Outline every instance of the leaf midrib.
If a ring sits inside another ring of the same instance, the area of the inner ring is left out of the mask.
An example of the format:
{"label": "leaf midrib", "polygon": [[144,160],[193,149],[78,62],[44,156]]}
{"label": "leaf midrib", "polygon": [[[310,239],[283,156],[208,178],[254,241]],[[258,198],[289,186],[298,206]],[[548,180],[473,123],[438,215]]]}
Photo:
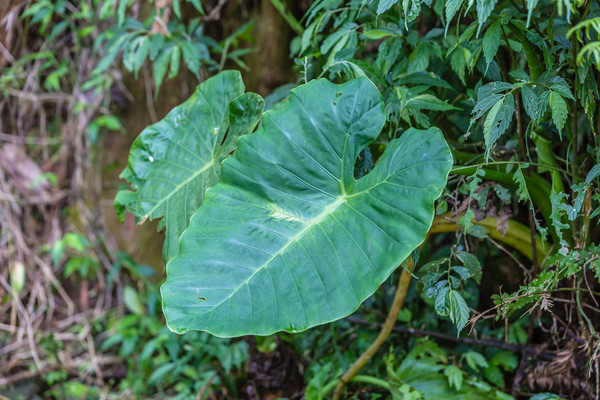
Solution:
{"label": "leaf midrib", "polygon": [[213,166],[215,162],[214,155],[212,159],[201,168],[199,170],[192,174],[182,182],[175,187],[171,192],[156,203],[144,216],[140,221],[138,225],[142,223],[157,209],[177,192],[184,187],[209,168]]}
{"label": "leaf midrib", "polygon": [[314,218],[302,229],[292,237],[288,241],[285,245],[280,248],[276,253],[272,254],[270,258],[257,268],[252,274],[227,296],[218,303],[213,306],[209,312],[213,311],[226,301],[231,299],[241,288],[245,286],[261,271],[268,267],[276,258],[280,256],[292,245],[301,239],[305,234],[324,220],[328,216],[332,214],[337,208],[346,203],[347,197],[345,196],[341,196],[331,203],[318,215]]}

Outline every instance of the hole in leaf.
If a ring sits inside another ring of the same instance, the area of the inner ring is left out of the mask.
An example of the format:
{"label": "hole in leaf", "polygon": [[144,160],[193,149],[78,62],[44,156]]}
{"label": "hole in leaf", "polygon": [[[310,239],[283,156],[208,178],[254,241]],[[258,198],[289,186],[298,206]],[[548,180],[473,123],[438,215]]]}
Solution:
{"label": "hole in leaf", "polygon": [[332,101],[333,106],[336,106],[337,105],[337,101]]}
{"label": "hole in leaf", "polygon": [[337,92],[335,95],[335,98],[338,99],[342,96],[342,93],[341,92]]}

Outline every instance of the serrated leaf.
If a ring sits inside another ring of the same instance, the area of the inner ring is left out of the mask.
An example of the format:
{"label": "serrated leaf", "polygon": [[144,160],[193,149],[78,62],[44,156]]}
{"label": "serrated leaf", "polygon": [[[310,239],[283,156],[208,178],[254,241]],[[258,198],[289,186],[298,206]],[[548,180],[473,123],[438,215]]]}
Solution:
{"label": "serrated leaf", "polygon": [[446,21],[445,34],[447,34],[448,28],[457,12],[460,8],[461,7],[464,0],[448,0],[445,4],[445,11]]}
{"label": "serrated leaf", "polygon": [[467,363],[473,370],[478,371],[479,371],[479,367],[487,368],[489,364],[488,363],[485,357],[481,354],[477,352],[473,351],[468,351],[468,352],[464,354],[465,359]]}
{"label": "serrated leaf", "polygon": [[447,377],[449,386],[454,387],[457,391],[461,390],[463,381],[463,372],[457,366],[453,365],[448,365],[444,370],[444,375]]}
{"label": "serrated leaf", "polygon": [[531,119],[535,121],[540,118],[539,101],[538,97],[532,89],[528,86],[522,86],[521,91],[522,99],[524,108],[527,114]]}
{"label": "serrated leaf", "polygon": [[451,56],[450,63],[452,69],[459,78],[463,84],[466,84],[465,77],[466,68],[467,60],[470,56],[470,51],[466,48],[460,47],[454,51]]}
{"label": "serrated leaf", "polygon": [[405,27],[407,27],[407,23],[415,20],[419,14],[421,10],[421,3],[424,2],[429,5],[431,4],[431,0],[404,0],[402,1],[405,17]]}
{"label": "serrated leaf", "polygon": [[460,266],[454,266],[450,269],[453,271],[459,276],[461,280],[466,280],[471,276],[470,272],[467,268]]}
{"label": "serrated leaf", "polygon": [[449,316],[452,322],[456,325],[457,329],[457,334],[458,336],[468,321],[469,320],[470,312],[469,308],[466,302],[462,296],[458,291],[454,290],[450,290],[448,294]]}
{"label": "serrated leaf", "polygon": [[477,35],[478,37],[483,25],[487,20],[491,14],[496,4],[497,0],[476,0],[476,7],[478,22],[478,26]]}
{"label": "serrated leaf", "polygon": [[310,43],[317,27],[320,24],[321,18],[318,18],[318,19],[314,21],[309,25],[307,27],[302,34],[301,43],[301,49],[298,55],[302,55],[307,50],[310,45]]}
{"label": "serrated leaf", "polygon": [[478,238],[481,239],[485,239],[489,237],[489,233],[485,227],[478,225],[473,225],[470,227],[465,229],[465,233]]}
{"label": "serrated leaf", "polygon": [[432,95],[428,94],[422,94],[411,98],[406,102],[405,107],[410,108],[417,110],[426,110],[443,111],[452,110],[456,108],[446,102],[448,101],[443,101]]}
{"label": "serrated leaf", "polygon": [[535,210],[527,187],[527,183],[523,174],[521,167],[518,167],[513,175],[513,181],[517,184],[517,188],[516,192],[519,201],[524,201],[529,204],[529,208],[532,212],[535,225],[543,240],[545,240],[547,233],[547,228],[542,227],[539,220],[535,216]]}
{"label": "serrated leaf", "polygon": [[116,211],[121,217],[126,209],[135,215],[138,223],[148,219],[161,219],[158,229],[167,228],[163,252],[164,261],[170,260],[178,251],[178,238],[187,226],[190,218],[203,201],[205,189],[215,184],[219,175],[221,162],[234,149],[237,137],[252,130],[260,117],[264,103],[260,96],[248,93],[241,96],[245,89],[238,71],[225,71],[203,82],[188,100],[175,108],[161,121],[145,129],[133,143],[127,166],[120,176],[131,184],[132,191],[120,191],[115,200]]}
{"label": "serrated leaf", "polygon": [[488,67],[493,60],[498,50],[501,40],[501,19],[498,19],[489,26],[484,35],[482,44],[483,46],[483,51],[485,60]]}
{"label": "serrated leaf", "polygon": [[426,70],[428,67],[431,53],[430,52],[430,48],[427,44],[421,43],[415,47],[415,49],[411,52],[409,56],[409,60],[408,73],[412,73]]}
{"label": "serrated leaf", "polygon": [[562,96],[571,100],[575,100],[572,93],[570,88],[566,80],[560,76],[556,76],[551,79],[551,87],[550,85],[551,90],[558,93]]}
{"label": "serrated leaf", "polygon": [[525,178],[522,172],[522,168],[518,168],[513,175],[513,180],[517,185],[517,196],[519,201],[531,201],[528,191],[526,183]]}
{"label": "serrated leaf", "polygon": [[200,43],[196,44],[186,41],[182,41],[181,45],[182,51],[183,59],[189,71],[193,73],[197,77],[199,77],[199,72],[201,65],[201,60],[205,60],[209,58],[209,53],[207,47],[203,44]]}
{"label": "serrated leaf", "polygon": [[335,32],[328,36],[323,42],[320,49],[321,53],[324,54],[328,53],[331,48],[340,41],[351,32],[355,30],[359,26],[353,22],[348,22]]}
{"label": "serrated leaf", "polygon": [[482,275],[482,267],[479,261],[476,256],[470,253],[462,251],[457,252],[457,257],[462,261],[464,266],[469,270],[471,277],[478,283],[480,283]]}
{"label": "serrated leaf", "polygon": [[568,246],[568,243],[564,240],[563,235],[563,230],[569,229],[570,225],[564,222],[563,223],[562,215],[567,213],[567,208],[568,206],[564,200],[568,197],[566,193],[563,192],[557,193],[553,187],[550,196],[551,203],[552,209],[550,219],[554,228],[559,241],[562,248],[559,252],[562,252],[563,249]]}
{"label": "serrated leaf", "polygon": [[398,3],[399,0],[380,0],[377,7],[377,15],[381,15],[382,14],[388,10],[393,6]]}
{"label": "serrated leaf", "polygon": [[597,164],[593,166],[588,173],[585,180],[586,180],[587,183],[591,183],[593,180],[599,176],[600,176],[600,164]]}
{"label": "serrated leaf", "polygon": [[181,19],[181,9],[180,5],[179,0],[174,0],[172,1],[173,11],[174,13],[177,18],[177,19]]}
{"label": "serrated leaf", "polygon": [[530,78],[528,74],[524,71],[521,69],[517,69],[510,72],[508,73],[511,77],[515,78],[516,81],[525,82],[530,82]]}
{"label": "serrated leaf", "polygon": [[393,33],[391,32],[386,31],[377,29],[373,29],[365,32],[363,32],[363,36],[368,39],[373,40],[378,40],[388,36],[393,35]]}
{"label": "serrated leaf", "polygon": [[534,11],[538,4],[539,0],[528,0],[526,1],[526,5],[528,12],[527,19],[526,28],[529,28],[530,23],[533,11]]}
{"label": "serrated leaf", "polygon": [[492,82],[479,88],[477,92],[477,102],[472,112],[472,123],[481,117],[481,116],[504,98],[504,94],[499,93],[513,88],[513,85],[505,82]]}
{"label": "serrated leaf", "polygon": [[490,364],[484,371],[484,374],[487,380],[499,387],[503,387],[504,385],[504,377],[501,370],[500,370],[498,366],[494,364]]}
{"label": "serrated leaf", "polygon": [[433,219],[434,201],[442,193],[452,162],[450,150],[438,129],[422,131],[410,129],[389,144],[375,168],[358,181],[354,179],[353,172],[356,159],[361,150],[378,136],[385,122],[382,100],[376,87],[365,77],[339,85],[323,80],[314,80],[291,91],[288,101],[281,107],[263,114],[262,124],[255,133],[241,137],[235,154],[223,163],[219,183],[207,191],[205,200],[181,238],[179,255],[166,265],[167,279],[161,289],[164,311],[168,325],[173,331],[206,330],[218,336],[264,335],[283,330],[296,332],[346,316],[355,310],[424,239]]}
{"label": "serrated leaf", "polygon": [[561,95],[557,92],[551,91],[549,97],[549,103],[552,113],[552,119],[559,132],[561,132],[566,122],[568,114],[567,104]]}
{"label": "serrated leaf", "polygon": [[418,71],[420,72],[407,73],[403,73],[398,75],[394,78],[395,84],[399,85],[414,84],[427,85],[452,89],[453,87],[447,82],[432,72]]}
{"label": "serrated leaf", "polygon": [[468,232],[473,226],[472,220],[476,217],[473,211],[470,207],[468,209],[463,216],[459,221],[459,225],[464,227],[465,232]]}
{"label": "serrated leaf", "polygon": [[167,51],[161,51],[157,57],[152,66],[153,70],[153,75],[155,82],[155,97],[161,85],[167,70],[170,59],[170,53]]}
{"label": "serrated leaf", "polygon": [[503,99],[498,101],[490,110],[484,122],[484,138],[486,146],[486,159],[493,146],[506,130],[512,121],[515,103],[513,94],[509,92]]}
{"label": "serrated leaf", "polygon": [[180,62],[181,56],[181,48],[178,46],[176,46],[171,49],[170,54],[169,70],[168,79],[172,79],[176,77],[179,71]]}
{"label": "serrated leaf", "polygon": [[513,89],[513,85],[509,83],[500,81],[495,81],[497,82],[492,82],[482,86],[477,93],[478,99],[482,98],[508,90]]}
{"label": "serrated leaf", "polygon": [[516,369],[519,363],[518,357],[514,353],[507,351],[500,351],[494,355],[490,361],[490,363],[495,365],[500,366],[507,371],[512,371]]}
{"label": "serrated leaf", "polygon": [[478,100],[472,112],[472,120],[474,121],[478,119],[495,105],[501,102],[504,97],[504,94],[494,94],[487,96],[482,96],[478,95]]}
{"label": "serrated leaf", "polygon": [[434,308],[437,314],[441,316],[448,316],[450,312],[450,307],[448,299],[448,294],[450,290],[448,283],[445,279],[444,281],[440,282],[435,286],[440,288],[435,295]]}

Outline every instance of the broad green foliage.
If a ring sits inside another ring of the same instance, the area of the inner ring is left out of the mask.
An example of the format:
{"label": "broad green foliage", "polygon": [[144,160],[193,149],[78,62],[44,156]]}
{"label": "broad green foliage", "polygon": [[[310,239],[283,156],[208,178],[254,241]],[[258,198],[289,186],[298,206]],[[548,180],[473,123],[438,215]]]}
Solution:
{"label": "broad green foliage", "polygon": [[354,165],[360,151],[377,137],[385,121],[380,94],[369,80],[362,78],[337,86],[325,80],[312,81],[292,91],[288,102],[278,109],[264,114],[262,124],[256,133],[241,137],[234,157],[224,161],[219,183],[207,191],[205,200],[181,238],[181,253],[167,264],[167,280],[161,289],[167,323],[174,331],[206,330],[219,336],[263,335],[282,330],[296,332],[346,316],[356,309],[423,240],[432,222],[434,200],[441,195],[453,159],[440,131],[436,129],[421,131],[411,129],[390,144],[374,169],[359,180],[353,178]]}
{"label": "broad green foliage", "polygon": [[244,94],[244,86],[238,71],[226,71],[208,80],[199,86],[189,100],[174,109],[161,121],[145,129],[132,145],[128,164],[120,176],[129,182],[133,191],[127,190],[119,192],[115,200],[117,212],[122,220],[126,209],[134,214],[138,223],[151,219],[162,218],[158,229],[167,228],[163,256],[166,263],[177,254],[179,236],[187,226],[192,215],[203,201],[205,189],[215,184],[219,176],[221,163],[235,148],[238,137],[253,130],[261,115],[264,103],[260,96],[250,93]]}
{"label": "broad green foliage", "polygon": [[[482,267],[479,261],[473,254],[463,251],[459,251],[451,258],[435,260],[426,264],[419,269],[420,285],[427,298],[431,299],[436,312],[440,315],[449,317],[452,322],[456,325],[458,335],[468,321],[470,312],[467,304],[465,300],[458,290],[461,286],[467,284],[469,279],[473,279],[476,283],[480,283],[482,274]],[[463,265],[453,265],[452,258],[462,264]]]}
{"label": "broad green foliage", "polygon": [[[397,366],[392,354],[385,358],[390,392],[393,400],[452,400],[456,399],[467,400],[509,400],[514,398],[496,390],[490,385],[484,382],[470,379],[467,374],[456,365],[448,364],[448,356],[446,352],[431,341],[425,340],[420,340],[403,359],[401,363]],[[487,367],[488,363],[482,355],[471,351],[464,356],[467,362],[475,371],[479,367]]]}
{"label": "broad green foliage", "polygon": [[[429,208],[445,181],[443,168],[426,167],[422,175],[400,173],[431,151],[409,149],[414,145],[434,146],[447,151],[437,127],[442,127],[456,162],[449,185],[437,207],[437,233],[456,228],[456,235],[434,236],[422,252],[423,266],[417,265],[419,301],[407,302],[401,321],[411,323],[411,315],[420,315],[414,326],[431,323],[427,329],[459,334],[469,321],[470,309],[478,309],[479,289],[497,285],[496,307],[470,321],[486,336],[486,315],[509,316],[529,305],[549,311],[556,296],[577,314],[582,339],[594,352],[589,364],[599,352],[597,323],[589,316],[599,271],[596,220],[600,213],[598,130],[599,126],[600,5],[597,1],[529,0],[517,4],[490,0],[315,0],[299,24],[289,13],[285,17],[299,34],[290,47],[303,83],[280,108],[265,114],[258,132],[240,138],[240,148],[223,165],[223,173],[181,237],[181,253],[168,263],[162,303],[170,328],[181,333],[195,328],[223,336],[269,333],[280,330],[295,332],[345,316],[357,308],[423,238],[433,208]],[[520,363],[515,354],[499,351],[461,357],[478,376],[477,380],[446,360],[435,360],[435,350],[426,357],[412,352],[399,367],[388,364],[388,381],[383,383],[397,399],[447,398],[504,398],[481,380],[506,390],[505,373],[514,371]],[[498,336],[520,344],[528,342],[527,318],[509,322]],[[338,371],[323,368],[306,391],[307,398],[320,398],[333,387],[324,380]],[[380,182],[387,175],[427,190],[393,190]],[[354,91],[359,91],[356,114],[341,112]],[[531,325],[535,331],[563,311],[556,309]],[[287,97],[289,85],[273,92],[278,101]],[[414,303],[424,303],[430,308],[414,309]],[[502,293],[504,283],[516,293]],[[318,78],[347,83],[337,86]],[[381,93],[381,99],[366,78],[370,79]],[[495,223],[484,227],[482,221],[494,219]],[[552,344],[560,352],[559,336]],[[284,2],[273,1],[281,11]],[[411,378],[429,368],[430,373]],[[431,318],[433,309],[440,318]],[[560,335],[567,337],[568,327]]]}
{"label": "broad green foliage", "polygon": [[[233,61],[242,68],[247,69],[240,57],[253,50],[246,48],[237,48],[241,39],[250,39],[249,34],[253,27],[252,23],[247,23],[239,28],[220,43],[204,35],[204,26],[199,18],[185,18],[185,24],[181,14],[178,0],[172,1],[174,17],[167,24],[155,10],[142,22],[125,15],[126,9],[132,5],[132,0],[120,0],[118,10],[118,23],[101,34],[94,43],[97,48],[103,43],[103,56],[93,71],[97,78],[106,72],[121,55],[124,67],[137,77],[143,65],[148,61],[152,66],[152,74],[155,84],[155,94],[157,94],[165,78],[171,79],[178,75],[182,64],[199,79],[202,70],[219,71],[223,69],[225,60]],[[200,15],[204,15],[204,11],[198,0],[189,0]],[[100,14],[109,13],[105,8],[113,4],[106,0]],[[211,57],[211,53],[220,55],[221,60],[220,64]],[[163,9],[161,14],[167,11]],[[159,25],[160,29],[155,28]]]}

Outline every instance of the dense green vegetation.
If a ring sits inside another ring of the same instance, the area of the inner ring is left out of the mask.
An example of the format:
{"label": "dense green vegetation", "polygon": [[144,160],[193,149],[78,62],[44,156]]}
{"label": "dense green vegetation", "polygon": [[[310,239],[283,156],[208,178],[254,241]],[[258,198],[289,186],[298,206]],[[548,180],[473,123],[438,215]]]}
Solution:
{"label": "dense green vegetation", "polygon": [[[0,398],[346,399],[592,399],[600,397],[599,334],[600,260],[598,218],[600,214],[600,107],[600,3],[596,0],[319,0],[296,3],[277,0],[235,2],[186,0],[66,0],[10,1],[0,6],[0,316]],[[293,75],[274,51],[261,53],[265,47],[289,51]],[[257,77],[272,84],[244,88]],[[295,82],[275,81],[274,77],[296,76]],[[272,59],[253,59],[255,53],[273,55]],[[265,34],[265,23],[282,31]]]}

